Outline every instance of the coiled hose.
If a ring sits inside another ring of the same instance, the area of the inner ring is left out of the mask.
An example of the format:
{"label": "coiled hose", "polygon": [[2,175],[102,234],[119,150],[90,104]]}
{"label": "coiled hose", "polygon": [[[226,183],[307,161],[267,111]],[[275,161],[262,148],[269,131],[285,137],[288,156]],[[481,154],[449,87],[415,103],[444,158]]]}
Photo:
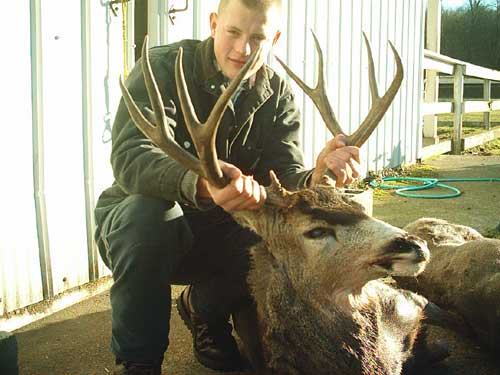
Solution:
{"label": "coiled hose", "polygon": [[[371,186],[384,189],[396,189],[395,193],[401,196],[415,198],[438,199],[451,198],[461,196],[461,191],[455,187],[441,183],[445,182],[500,182],[500,178],[445,178],[439,179],[435,178],[415,177],[384,177],[381,181],[412,181],[419,182],[419,184],[410,186],[406,185],[396,185],[379,183],[375,180],[370,181]],[[435,187],[440,187],[452,191],[451,193],[435,194],[425,194],[409,193],[412,191],[426,190]]]}

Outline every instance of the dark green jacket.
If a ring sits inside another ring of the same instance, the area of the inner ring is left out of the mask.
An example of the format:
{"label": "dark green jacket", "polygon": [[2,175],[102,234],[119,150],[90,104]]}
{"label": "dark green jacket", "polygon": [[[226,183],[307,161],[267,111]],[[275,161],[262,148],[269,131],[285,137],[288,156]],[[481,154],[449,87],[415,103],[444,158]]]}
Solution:
{"label": "dark green jacket", "polygon": [[[304,169],[302,153],[298,143],[300,116],[288,84],[265,64],[257,74],[253,88],[242,91],[234,106],[231,102],[221,121],[217,136],[217,150],[219,159],[229,162],[237,166],[246,174],[252,175],[262,184],[267,185],[269,181],[269,170],[273,170],[285,187],[297,189],[305,186],[310,173]],[[154,146],[134,125],[122,100],[119,105],[112,131],[112,145],[111,162],[115,179],[114,185],[103,192],[97,203],[96,215],[104,214],[128,195],[141,194],[178,202],[183,205],[204,208],[195,198],[197,176]],[[200,121],[205,121],[221,92],[221,86],[227,83],[220,70],[216,68],[213,46],[213,38],[204,41],[186,40],[169,45],[152,48],[150,52],[151,65],[162,96],[168,121],[175,134],[175,138],[180,145],[193,154],[195,150],[185,125],[175,87],[174,70],[176,54],[181,45],[185,51],[183,65],[190,95]],[[150,106],[143,80],[141,65],[137,63],[126,82],[127,87],[141,110]]]}

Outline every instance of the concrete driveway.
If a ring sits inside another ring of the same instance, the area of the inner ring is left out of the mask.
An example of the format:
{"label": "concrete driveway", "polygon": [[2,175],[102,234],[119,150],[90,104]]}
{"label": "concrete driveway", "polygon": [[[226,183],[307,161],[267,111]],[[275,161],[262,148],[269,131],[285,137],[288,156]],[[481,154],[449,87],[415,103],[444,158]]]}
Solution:
{"label": "concrete driveway", "polygon": [[[112,373],[114,366],[114,358],[109,351],[109,337],[111,329],[109,297],[109,291],[91,298],[20,329],[16,333],[19,350],[19,366],[21,375],[99,375]],[[218,373],[203,367],[197,363],[192,354],[192,346],[191,335],[180,319],[174,306],[172,311],[170,345],[163,368],[163,373],[173,375],[189,374],[212,375]],[[177,296],[183,287],[174,287],[173,295]]]}

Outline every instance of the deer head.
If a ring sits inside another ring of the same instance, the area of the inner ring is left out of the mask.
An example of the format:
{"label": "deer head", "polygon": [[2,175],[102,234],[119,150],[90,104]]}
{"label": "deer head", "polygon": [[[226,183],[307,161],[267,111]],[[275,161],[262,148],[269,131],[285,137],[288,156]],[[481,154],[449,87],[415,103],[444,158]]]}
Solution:
{"label": "deer head", "polygon": [[[286,267],[292,281],[298,285],[305,281],[317,280],[321,287],[360,288],[368,281],[389,274],[415,275],[422,271],[429,258],[429,253],[424,243],[400,230],[365,214],[361,206],[342,196],[334,187],[322,184],[296,192],[289,192],[282,187],[274,173],[270,171],[272,185],[266,188],[268,199],[259,210],[232,213],[236,220],[261,236],[266,249],[264,256],[272,266]],[[199,160],[176,144],[166,124],[162,100],[152,73],[148,55],[148,42],[146,37],[142,52],[142,65],[145,82],[156,119],[156,125],[149,122],[137,107],[121,79],[120,84],[124,99],[134,123],[148,138],[166,153],[216,186],[223,187],[227,183],[218,164],[215,146],[215,139],[218,125],[232,95],[238,88],[250,67],[254,64],[261,50],[255,51],[237,76],[217,101],[205,124],[200,123],[193,108],[186,86],[182,65],[183,51],[180,47],[175,66],[176,84],[185,121],[196,148]],[[397,73],[388,91],[381,99],[378,94],[369,42],[365,36],[369,59],[370,84],[373,101],[373,105],[364,121],[353,135],[348,136],[348,144],[361,146],[373,131],[394,98],[403,78],[403,69],[397,52],[391,44],[397,63]],[[316,47],[320,56],[318,86],[314,89],[309,88],[282,63],[287,71],[313,100],[333,135],[343,133],[329,104],[324,88],[322,52],[316,37],[314,36]]]}

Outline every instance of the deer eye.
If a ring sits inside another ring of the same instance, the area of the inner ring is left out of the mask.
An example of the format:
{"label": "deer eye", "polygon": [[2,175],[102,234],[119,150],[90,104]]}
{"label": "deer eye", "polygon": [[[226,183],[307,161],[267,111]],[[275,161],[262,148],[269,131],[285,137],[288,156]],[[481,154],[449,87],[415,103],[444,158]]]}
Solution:
{"label": "deer eye", "polygon": [[329,236],[335,237],[335,232],[330,228],[321,227],[317,227],[304,233],[304,236],[311,239],[321,239],[326,237]]}

